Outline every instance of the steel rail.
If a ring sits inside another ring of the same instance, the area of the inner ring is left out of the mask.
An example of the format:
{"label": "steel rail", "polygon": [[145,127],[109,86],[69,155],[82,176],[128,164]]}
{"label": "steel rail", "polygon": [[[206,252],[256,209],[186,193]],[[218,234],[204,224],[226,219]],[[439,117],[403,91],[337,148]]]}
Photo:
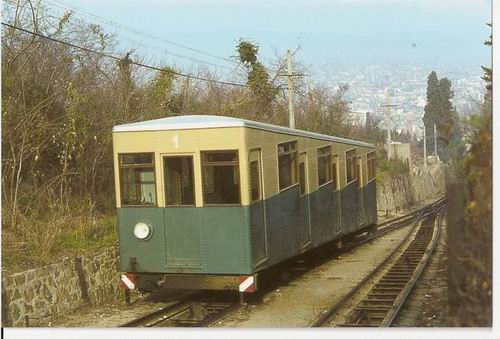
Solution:
{"label": "steel rail", "polygon": [[433,233],[433,236],[421,260],[417,266],[412,276],[401,292],[401,294],[397,297],[393,307],[388,313],[383,320],[380,326],[383,327],[388,327],[392,326],[398,315],[401,309],[414,287],[416,283],[427,264],[435,248],[440,235],[442,216],[443,211],[441,211],[435,221],[435,229]]}
{"label": "steel rail", "polygon": [[201,292],[197,296],[201,299],[194,301],[195,295],[189,296],[182,300],[158,310],[145,315],[121,325],[120,327],[206,327],[220,320],[230,313],[235,311],[241,307],[239,301],[229,302],[208,300],[208,292]]}
{"label": "steel rail", "polygon": [[436,208],[438,208],[444,204],[444,198],[440,198],[434,202],[408,214],[389,220],[377,225],[377,231],[360,240],[346,246],[341,252],[345,253],[346,252],[356,247],[402,227],[406,226],[411,223],[419,220],[425,217],[430,214],[433,214]]}
{"label": "steel rail", "polygon": [[411,213],[407,214],[391,219],[382,222],[382,223],[376,225],[379,227],[384,227],[393,223],[396,222],[400,221],[407,218],[411,218],[411,217],[414,213],[418,213],[424,211],[428,209],[444,203],[445,199],[446,198],[442,197],[427,205],[423,206],[420,208],[416,210]]}
{"label": "steel rail", "polygon": [[399,250],[411,235],[417,224],[417,220],[412,228],[400,242],[397,247],[396,247],[387,254],[382,261],[378,264],[361,280],[347,293],[324,313],[318,318],[308,325],[308,327],[321,327],[328,322],[337,311],[342,306],[370,279],[371,279],[374,274],[391,259],[395,252]]}
{"label": "steel rail", "polygon": [[363,239],[361,243],[356,243],[354,247],[394,230],[407,225],[410,223],[414,223],[413,227],[394,249],[390,251],[378,265],[377,265],[360,281],[347,293],[324,313],[319,317],[310,323],[307,327],[321,327],[330,321],[340,308],[372,278],[390,259],[394,256],[396,252],[400,250],[410,237],[417,226],[421,224],[424,220],[434,214],[439,214],[445,199],[442,198],[430,205],[428,205],[412,213],[412,215],[417,215],[414,218],[406,216],[398,219],[400,220],[406,218],[401,223],[384,231],[383,233],[377,233],[375,236],[368,239]]}
{"label": "steel rail", "polygon": [[182,300],[174,302],[174,303],[165,307],[132,320],[121,325],[118,327],[136,327],[153,322],[167,314],[174,312],[185,304],[189,303],[191,301],[187,298]]}

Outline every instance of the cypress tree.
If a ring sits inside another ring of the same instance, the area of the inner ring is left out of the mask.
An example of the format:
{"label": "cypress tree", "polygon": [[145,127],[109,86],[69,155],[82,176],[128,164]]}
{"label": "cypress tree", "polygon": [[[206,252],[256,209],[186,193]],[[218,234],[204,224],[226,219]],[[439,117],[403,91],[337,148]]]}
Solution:
{"label": "cypress tree", "polygon": [[366,115],[365,130],[368,136],[369,135],[370,135],[373,129],[373,125],[372,118],[369,112],[367,112]]}
{"label": "cypress tree", "polygon": [[[434,141],[437,137],[437,144],[438,154],[441,160],[446,161],[449,159],[448,150],[449,143],[456,144],[460,143],[461,135],[459,128],[459,119],[458,114],[452,104],[451,100],[454,96],[451,81],[445,77],[440,79],[437,76],[436,72],[432,71],[428,77],[427,84],[427,103],[425,107],[424,121],[424,125],[426,129],[427,143],[427,148],[428,154],[432,154],[434,150]],[[437,130],[437,136],[434,135],[434,124],[436,124]]]}
{"label": "cypress tree", "polygon": [[426,130],[427,146],[427,150],[428,154],[432,154],[433,148],[432,143],[434,139],[434,123],[437,123],[440,107],[439,80],[435,71],[432,71],[429,75],[427,81],[427,103],[424,109],[425,113],[423,119],[424,123],[424,127]]}
{"label": "cypress tree", "polygon": [[437,126],[438,149],[438,153],[441,159],[445,161],[448,160],[449,156],[447,149],[450,144],[460,144],[461,134],[459,127],[459,119],[458,114],[451,103],[451,99],[453,98],[454,94],[451,88],[452,87],[450,79],[442,78],[439,82],[439,89],[440,101],[438,118],[436,122]]}

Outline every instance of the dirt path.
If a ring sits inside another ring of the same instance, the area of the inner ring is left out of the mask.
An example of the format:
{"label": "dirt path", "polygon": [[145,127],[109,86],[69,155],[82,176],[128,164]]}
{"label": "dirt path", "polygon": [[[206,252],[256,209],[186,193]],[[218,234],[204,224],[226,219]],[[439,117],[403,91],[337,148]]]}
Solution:
{"label": "dirt path", "polygon": [[332,304],[339,299],[353,287],[375,266],[381,261],[389,251],[397,246],[402,238],[410,231],[410,227],[405,227],[359,247],[354,250],[313,269],[308,273],[284,286],[269,293],[263,299],[263,303],[259,305],[251,305],[217,324],[218,327],[305,327],[314,320]]}

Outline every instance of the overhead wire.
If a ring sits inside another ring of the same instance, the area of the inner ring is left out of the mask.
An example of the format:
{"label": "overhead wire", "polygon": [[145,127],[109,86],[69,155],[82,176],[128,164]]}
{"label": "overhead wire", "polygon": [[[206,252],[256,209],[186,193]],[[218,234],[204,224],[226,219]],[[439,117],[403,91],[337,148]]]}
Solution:
{"label": "overhead wire", "polygon": [[[53,0],[42,0],[62,9],[67,9],[82,13],[86,16],[130,32],[168,43],[191,51],[232,63],[239,66],[241,66],[233,60],[215,55],[187,46],[171,41],[149,34],[128,26],[114,22],[82,9]],[[2,25],[30,34],[55,42],[67,45],[71,47],[113,59],[121,62],[124,59],[119,57],[102,52],[97,51],[81,46],[50,37],[12,25],[2,22]],[[153,66],[131,60],[127,62],[135,65],[149,69],[159,71],[165,71],[180,76],[193,79],[226,85],[241,87],[248,87],[248,85],[225,81],[215,80],[183,73],[167,69],[163,69]],[[228,67],[174,53],[156,48],[152,48],[165,54],[217,67],[225,68],[234,71]],[[305,95],[297,91],[293,92],[304,98],[319,103],[313,98]],[[364,115],[367,114],[362,112],[349,111],[348,113]],[[152,47],[139,44],[141,46],[150,48]],[[292,53],[295,54],[300,46]],[[127,39],[136,43],[133,39]]]}
{"label": "overhead wire", "polygon": [[[19,27],[3,22],[1,22],[4,26],[35,36],[51,41],[69,46],[70,47],[81,50],[87,52],[92,53],[116,60],[117,61],[123,61],[124,59],[120,57],[99,51],[94,50],[55,38],[44,35],[40,33],[29,30]],[[131,60],[127,60],[128,63],[141,67],[157,71],[170,73],[179,76],[187,78],[192,79],[225,85],[240,87],[248,87],[247,85],[233,82],[216,80],[212,79],[184,73],[177,71],[169,69],[164,69],[154,66]]]}
{"label": "overhead wire", "polygon": [[[138,29],[107,19],[95,14],[81,9],[58,1],[52,0],[43,0],[44,2],[49,3],[54,6],[64,9],[68,9],[79,13],[85,16],[93,18],[93,19],[117,28],[145,37],[155,40],[187,50],[213,58],[219,59],[237,66],[240,64],[235,61],[229,58],[223,57],[194,48],[180,43],[156,36],[152,34],[138,30]],[[199,59],[191,58],[198,62],[206,63],[208,62]],[[177,54],[174,56],[185,58],[189,58],[191,57],[182,56]],[[172,51],[168,53],[173,54]]]}
{"label": "overhead wire", "polygon": [[151,49],[157,51],[166,55],[171,56],[182,58],[188,60],[202,64],[204,64],[218,68],[224,68],[234,73],[235,69],[222,65],[209,62],[200,60],[195,58],[185,56],[167,51],[160,48],[154,47],[153,46],[144,44],[128,37],[121,37],[121,38],[126,40],[133,44],[142,47],[146,49]]}
{"label": "overhead wire", "polygon": [[[127,30],[135,34],[144,36],[158,40],[162,40],[162,38],[156,37],[147,33],[142,32],[133,28],[108,20],[86,11],[77,8],[72,6],[60,3],[54,1],[44,0],[45,3],[49,3],[50,5],[66,10],[70,10],[82,14],[87,17],[93,18],[95,20],[106,23],[122,30]],[[220,68],[224,68],[234,73],[235,69],[222,65],[188,56],[181,54],[158,48],[153,47],[137,41],[133,39],[126,37],[125,39],[143,47],[149,48],[157,51],[164,54],[198,63]],[[235,68],[238,68],[239,64],[229,59],[225,59],[228,60],[235,65]],[[213,55],[200,51],[198,52],[211,56]],[[185,48],[191,48],[186,46]]]}

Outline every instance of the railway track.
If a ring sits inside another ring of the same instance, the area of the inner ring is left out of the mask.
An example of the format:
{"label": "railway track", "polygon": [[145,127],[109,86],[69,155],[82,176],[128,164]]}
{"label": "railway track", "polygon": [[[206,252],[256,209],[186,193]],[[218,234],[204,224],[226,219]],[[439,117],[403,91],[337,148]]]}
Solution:
{"label": "railway track", "polygon": [[416,222],[426,217],[427,216],[435,213],[445,205],[445,199],[441,198],[430,204],[408,214],[377,224],[377,230],[370,232],[366,232],[355,237],[338,250],[338,255],[347,252],[363,244],[371,241],[379,237]]}
{"label": "railway track", "polygon": [[[173,304],[121,325],[121,327],[208,327],[216,323],[242,307],[236,295],[222,291],[212,292],[202,292],[191,295],[178,301]],[[422,220],[436,213],[436,210],[441,209],[444,204],[444,198],[409,214],[383,223],[379,225],[376,231],[366,233],[355,237],[348,243],[336,252],[337,255],[351,250],[374,239],[400,228]],[[328,321],[336,308],[340,307],[340,302],[328,312],[323,315],[324,319],[320,319],[311,326],[320,326]],[[360,284],[343,298],[341,301],[345,301],[360,288],[362,283],[369,279],[371,275],[365,278]],[[389,254],[384,261],[372,273],[388,261],[390,256]],[[292,280],[297,277],[291,276]]]}
{"label": "railway track", "polygon": [[335,326],[344,327],[388,327],[392,325],[429,259],[437,242],[444,208],[444,201],[440,200],[432,206],[434,210],[430,210],[421,216],[417,230],[409,233],[394,250],[389,253],[383,261],[376,267],[346,295],[333,305],[321,316],[309,325],[313,327]]}
{"label": "railway track", "polygon": [[236,311],[241,306],[234,296],[230,296],[225,293],[200,293],[197,297],[191,296],[177,302],[171,305],[121,325],[120,327],[207,327],[223,318],[228,314]]}

